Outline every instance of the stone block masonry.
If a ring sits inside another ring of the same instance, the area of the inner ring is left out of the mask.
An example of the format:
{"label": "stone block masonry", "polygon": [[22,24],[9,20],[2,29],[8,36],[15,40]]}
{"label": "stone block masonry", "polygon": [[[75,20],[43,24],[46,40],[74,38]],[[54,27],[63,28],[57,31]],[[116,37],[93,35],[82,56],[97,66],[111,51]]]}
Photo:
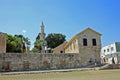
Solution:
{"label": "stone block masonry", "polygon": [[4,54],[0,54],[0,71],[16,71],[31,70],[41,70],[56,69],[74,68],[77,68],[83,66],[82,64],[81,66],[81,61],[80,54],[76,53],[70,54],[56,54],[46,53],[47,54],[36,53],[38,54],[32,53],[27,54],[23,53],[2,53]]}
{"label": "stone block masonry", "polygon": [[4,33],[0,32],[0,53],[6,53],[6,37]]}

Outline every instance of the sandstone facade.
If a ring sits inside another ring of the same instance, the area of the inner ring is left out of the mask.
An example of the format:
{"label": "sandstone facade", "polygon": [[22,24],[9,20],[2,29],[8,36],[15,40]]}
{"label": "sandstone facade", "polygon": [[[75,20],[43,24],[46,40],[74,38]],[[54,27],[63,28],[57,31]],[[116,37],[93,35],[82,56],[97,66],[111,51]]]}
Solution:
{"label": "sandstone facade", "polygon": [[87,64],[86,65],[90,63],[96,63],[94,62],[100,63],[101,60],[100,59],[101,42],[101,34],[95,31],[90,28],[88,28],[83,31],[74,36],[65,46],[65,53],[77,53],[81,55],[82,56],[78,56],[81,58],[82,61],[83,59],[82,63],[83,61],[82,65],[83,65]]}
{"label": "sandstone facade", "polygon": [[6,53],[6,37],[4,33],[0,32],[0,53]]}
{"label": "sandstone facade", "polygon": [[64,47],[67,43],[68,42],[63,42],[62,44],[57,47],[53,49],[53,53],[65,53]]}

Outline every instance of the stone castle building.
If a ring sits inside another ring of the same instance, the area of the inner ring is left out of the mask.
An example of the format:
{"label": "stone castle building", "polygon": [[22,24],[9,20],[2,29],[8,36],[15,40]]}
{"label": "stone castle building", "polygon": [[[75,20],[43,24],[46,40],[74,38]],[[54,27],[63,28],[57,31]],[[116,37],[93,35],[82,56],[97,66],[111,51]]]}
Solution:
{"label": "stone castle building", "polygon": [[0,53],[6,53],[6,38],[5,33],[0,32]]}
{"label": "stone castle building", "polygon": [[56,52],[60,53],[64,52],[65,53],[77,53],[82,55],[80,56],[84,63],[85,62],[87,64],[89,64],[90,61],[91,63],[96,61],[99,62],[100,62],[100,57],[101,43],[101,34],[95,31],[90,28],[88,28],[84,30],[76,35],[67,43],[65,42],[59,46],[54,49],[54,53]]}
{"label": "stone castle building", "polygon": [[101,34],[97,32],[90,28],[88,28],[84,30],[76,35],[66,44],[64,48],[65,48],[65,53],[78,53],[82,55],[83,56],[80,56],[82,60],[86,60],[86,64],[89,64],[90,61],[92,63],[96,61],[99,62],[100,62],[100,58],[101,44]]}

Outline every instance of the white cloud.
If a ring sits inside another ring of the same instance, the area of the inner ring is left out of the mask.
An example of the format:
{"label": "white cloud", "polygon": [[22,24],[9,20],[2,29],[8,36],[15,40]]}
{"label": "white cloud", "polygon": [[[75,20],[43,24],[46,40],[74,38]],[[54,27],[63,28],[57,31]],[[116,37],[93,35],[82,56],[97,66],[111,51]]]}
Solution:
{"label": "white cloud", "polygon": [[28,32],[27,31],[23,29],[22,32],[24,33]]}

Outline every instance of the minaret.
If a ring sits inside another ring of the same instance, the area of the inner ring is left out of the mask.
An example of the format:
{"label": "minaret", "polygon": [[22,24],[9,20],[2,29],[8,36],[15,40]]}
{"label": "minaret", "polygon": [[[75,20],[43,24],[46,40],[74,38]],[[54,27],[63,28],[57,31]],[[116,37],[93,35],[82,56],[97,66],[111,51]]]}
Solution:
{"label": "minaret", "polygon": [[41,33],[44,33],[44,24],[42,20],[41,31]]}
{"label": "minaret", "polygon": [[[40,35],[40,41],[41,39],[44,43],[45,41],[45,37],[44,28],[44,24],[42,20],[42,23],[40,27],[40,32],[41,30],[39,37]],[[41,53],[45,53],[45,46],[43,44],[42,47]]]}

